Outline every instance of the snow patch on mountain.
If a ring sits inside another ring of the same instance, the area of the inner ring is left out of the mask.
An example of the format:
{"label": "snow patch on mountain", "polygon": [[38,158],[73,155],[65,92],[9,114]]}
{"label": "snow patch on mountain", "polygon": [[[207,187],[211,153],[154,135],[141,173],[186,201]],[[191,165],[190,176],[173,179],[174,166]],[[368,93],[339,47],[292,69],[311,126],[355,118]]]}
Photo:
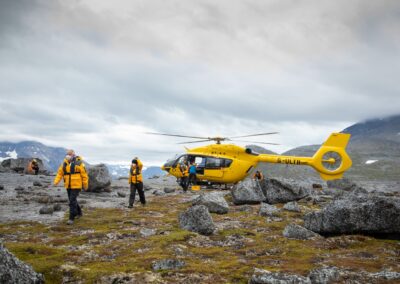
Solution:
{"label": "snow patch on mountain", "polygon": [[4,157],[0,157],[0,162],[4,161],[4,160],[12,158],[13,159],[14,159],[18,158],[18,154],[15,149],[12,151],[7,151],[4,153],[8,156]]}

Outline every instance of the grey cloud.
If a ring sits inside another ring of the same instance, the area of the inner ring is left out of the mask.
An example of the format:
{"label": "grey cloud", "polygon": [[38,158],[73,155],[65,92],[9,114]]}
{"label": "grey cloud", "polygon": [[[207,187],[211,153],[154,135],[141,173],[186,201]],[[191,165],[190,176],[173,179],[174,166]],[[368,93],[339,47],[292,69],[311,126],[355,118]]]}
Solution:
{"label": "grey cloud", "polygon": [[[222,1],[148,1],[144,2],[134,1],[100,2],[96,1],[4,1],[0,1],[0,126],[9,130],[0,139],[25,136],[34,139],[43,139],[52,143],[68,143],[89,151],[89,157],[121,160],[130,149],[129,139],[135,140],[137,133],[127,133],[122,142],[111,134],[120,125],[134,125],[158,131],[209,134],[237,134],[276,128],[288,129],[287,125],[309,130],[308,126],[314,125],[323,131],[329,131],[366,118],[394,114],[400,111],[399,89],[396,77],[400,70],[399,49],[399,17],[400,5],[398,1],[383,1],[367,3],[363,1]],[[142,142],[164,150],[154,155],[149,147],[135,144],[137,151],[150,157],[167,156],[166,144],[153,145],[153,136]],[[295,140],[300,144],[310,142],[305,132],[303,140]],[[88,135],[81,141],[73,141],[81,135]],[[92,150],[82,142],[93,144]],[[282,141],[291,147],[295,143]],[[320,136],[309,136],[320,140]]]}

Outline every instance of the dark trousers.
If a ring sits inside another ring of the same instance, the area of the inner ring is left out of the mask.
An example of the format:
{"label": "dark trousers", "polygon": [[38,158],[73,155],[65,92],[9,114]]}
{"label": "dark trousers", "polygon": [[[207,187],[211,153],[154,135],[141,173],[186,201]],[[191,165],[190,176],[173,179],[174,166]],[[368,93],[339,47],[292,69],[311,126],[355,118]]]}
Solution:
{"label": "dark trousers", "polygon": [[189,183],[189,179],[186,175],[185,177],[182,177],[180,181],[180,185],[181,185],[184,191],[187,191]]}
{"label": "dark trousers", "polygon": [[39,167],[32,167],[33,170],[35,175],[38,175],[39,169]]}
{"label": "dark trousers", "polygon": [[78,203],[77,198],[79,196],[80,190],[78,189],[67,189],[68,196],[69,202],[70,211],[69,215],[69,219],[73,221],[76,216],[82,216],[82,212],[81,208]]}
{"label": "dark trousers", "polygon": [[190,173],[189,176],[189,184],[196,185],[196,181],[197,179],[196,174],[192,173]]}
{"label": "dark trousers", "polygon": [[140,201],[142,204],[146,204],[145,196],[143,188],[143,183],[141,182],[137,182],[139,183],[131,183],[130,188],[130,192],[129,205],[131,206],[134,204],[136,192],[137,190],[139,194]]}

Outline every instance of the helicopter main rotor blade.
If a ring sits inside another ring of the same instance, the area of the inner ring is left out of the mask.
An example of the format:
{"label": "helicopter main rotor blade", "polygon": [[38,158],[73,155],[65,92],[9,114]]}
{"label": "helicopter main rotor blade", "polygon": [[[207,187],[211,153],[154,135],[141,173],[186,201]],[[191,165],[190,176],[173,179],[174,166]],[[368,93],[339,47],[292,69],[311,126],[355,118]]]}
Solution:
{"label": "helicopter main rotor blade", "polygon": [[202,139],[209,139],[209,137],[202,137],[192,136],[180,135],[174,134],[158,133],[151,132],[147,132],[144,134],[157,135],[163,136],[178,137],[185,138]]}
{"label": "helicopter main rotor blade", "polygon": [[253,143],[258,144],[273,145],[279,145],[281,144],[275,143],[263,142],[251,141],[237,140],[233,140],[233,142],[238,142]]}
{"label": "helicopter main rotor blade", "polygon": [[238,138],[251,137],[258,136],[271,135],[275,134],[279,134],[279,132],[269,132],[267,133],[251,134],[249,135],[239,136],[227,137],[229,138],[233,138],[231,139]]}
{"label": "helicopter main rotor blade", "polygon": [[205,139],[207,140],[202,140],[192,141],[180,142],[176,144],[185,144],[194,143],[209,142],[214,140],[209,139]]}

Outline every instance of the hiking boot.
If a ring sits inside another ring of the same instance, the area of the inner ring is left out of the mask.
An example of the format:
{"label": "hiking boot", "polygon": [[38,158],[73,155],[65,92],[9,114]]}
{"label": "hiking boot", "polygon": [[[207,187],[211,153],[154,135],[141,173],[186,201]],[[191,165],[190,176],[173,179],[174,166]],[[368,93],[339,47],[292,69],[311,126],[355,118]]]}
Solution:
{"label": "hiking boot", "polygon": [[74,221],[72,220],[68,220],[67,223],[67,225],[73,225]]}
{"label": "hiking boot", "polygon": [[129,205],[128,208],[133,208],[133,205]]}

